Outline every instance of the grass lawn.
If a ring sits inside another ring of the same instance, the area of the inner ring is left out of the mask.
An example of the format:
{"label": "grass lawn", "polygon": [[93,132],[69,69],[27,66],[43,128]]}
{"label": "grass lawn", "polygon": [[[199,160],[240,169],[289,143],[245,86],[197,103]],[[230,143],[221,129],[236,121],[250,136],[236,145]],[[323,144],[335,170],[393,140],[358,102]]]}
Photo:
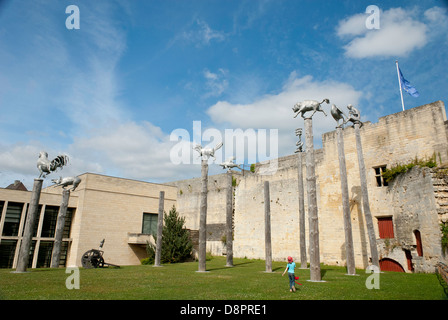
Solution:
{"label": "grass lawn", "polygon": [[66,279],[71,275],[63,269],[30,269],[27,273],[19,274],[11,273],[12,269],[0,269],[0,299],[13,300],[81,300],[85,299],[96,300],[213,300],[347,300],[444,300],[448,298],[436,274],[410,274],[386,272],[380,274],[380,289],[366,289],[365,283],[368,276],[364,270],[357,270],[358,276],[346,276],[346,268],[322,265],[323,283],[308,282],[310,271],[296,268],[296,275],[300,276],[298,282],[302,284],[295,293],[289,293],[288,276],[281,276],[286,266],[286,262],[273,262],[273,273],[265,273],[265,264],[264,260],[234,259],[234,268],[225,267],[226,262],[225,257],[213,257],[207,264],[207,273],[197,273],[198,262],[164,265],[158,268],[151,266],[124,266],[120,268],[86,269],[80,268],[80,289],[66,289]]}

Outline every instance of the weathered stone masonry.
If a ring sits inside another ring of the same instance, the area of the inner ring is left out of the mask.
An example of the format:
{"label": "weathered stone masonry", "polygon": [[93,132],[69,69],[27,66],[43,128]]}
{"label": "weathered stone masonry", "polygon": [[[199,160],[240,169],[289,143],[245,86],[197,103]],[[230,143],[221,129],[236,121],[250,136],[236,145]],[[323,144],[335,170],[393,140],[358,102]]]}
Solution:
{"label": "weathered stone masonry", "polygon": [[[436,155],[438,164],[448,162],[447,124],[444,102],[438,101],[432,103],[380,118],[377,123],[366,122],[360,130],[367,173],[369,197],[381,259],[388,258],[398,263],[409,273],[407,258],[411,257],[411,265],[415,272],[433,272],[436,261],[447,261],[441,252],[439,223],[445,219],[448,206],[448,187],[443,179],[436,179],[432,170],[416,168],[398,178],[387,186],[378,186],[375,168],[411,162],[414,158],[424,159]],[[234,225],[234,257],[264,258],[264,214],[263,181],[270,181],[271,204],[272,252],[273,260],[284,260],[289,255],[299,258],[299,235],[297,165],[297,154],[278,158],[278,171],[271,175],[258,174],[270,163],[257,163],[255,173],[236,174]],[[322,135],[322,149],[315,150],[321,261],[326,264],[345,265],[345,244],[336,135],[335,130]],[[343,131],[347,170],[356,267],[365,269],[369,263],[369,252],[368,237],[362,210],[359,174],[354,131],[349,125]],[[188,228],[196,229],[198,223],[200,179],[191,179],[171,183],[178,187],[177,205],[180,212],[186,216]],[[209,205],[207,222],[215,225],[213,233],[217,232],[217,225],[222,224],[224,233],[225,215],[225,178],[222,174],[209,177]],[[382,217],[391,217],[394,225],[394,238],[386,240],[379,237],[378,220]],[[215,254],[220,254],[223,247],[214,235],[208,250]],[[424,256],[419,256],[416,250],[415,230],[420,232]],[[304,183],[307,171],[303,164]],[[305,210],[307,207],[307,198],[305,190]],[[308,224],[306,220],[306,231],[308,240]]]}

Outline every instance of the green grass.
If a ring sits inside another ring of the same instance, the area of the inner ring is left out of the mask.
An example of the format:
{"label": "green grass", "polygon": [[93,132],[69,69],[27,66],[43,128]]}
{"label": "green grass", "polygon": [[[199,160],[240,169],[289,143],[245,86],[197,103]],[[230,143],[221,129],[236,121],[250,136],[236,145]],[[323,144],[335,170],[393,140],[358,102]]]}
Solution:
{"label": "green grass", "polygon": [[286,262],[273,262],[273,273],[264,273],[266,263],[262,260],[234,259],[235,266],[231,268],[225,267],[225,257],[215,257],[207,263],[207,273],[196,273],[198,266],[197,262],[164,265],[158,269],[152,266],[125,266],[120,268],[80,269],[80,289],[67,290],[65,283],[70,274],[65,273],[65,269],[29,269],[29,272],[20,274],[11,273],[12,269],[0,269],[0,299],[19,300],[68,300],[96,299],[107,300],[140,300],[144,299],[155,300],[159,299],[166,300],[305,300],[313,299],[338,300],[422,300],[426,299],[437,300],[448,299],[436,274],[410,274],[386,272],[380,274],[380,289],[367,289],[365,283],[368,276],[364,270],[357,270],[358,276],[347,276],[345,268],[322,265],[323,283],[308,282],[310,274],[308,269],[296,269],[296,275],[300,276],[299,282],[303,284],[295,293],[290,293],[287,275],[281,276],[286,266]]}

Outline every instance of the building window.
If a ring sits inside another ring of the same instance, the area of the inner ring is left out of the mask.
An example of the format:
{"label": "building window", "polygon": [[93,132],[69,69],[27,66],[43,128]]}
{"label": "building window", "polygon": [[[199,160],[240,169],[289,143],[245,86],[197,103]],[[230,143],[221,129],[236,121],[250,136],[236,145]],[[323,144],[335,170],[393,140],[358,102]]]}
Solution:
{"label": "building window", "polygon": [[71,226],[75,211],[75,208],[67,208],[65,223],[63,231],[63,238],[70,238]]}
{"label": "building window", "polygon": [[5,236],[17,236],[18,234],[20,221],[23,207],[23,203],[18,203],[10,202],[7,207],[2,235]]}
{"label": "building window", "polygon": [[0,245],[0,268],[12,268],[15,253],[17,245],[17,240],[3,239],[2,238]]}
{"label": "building window", "polygon": [[379,234],[381,239],[392,238],[394,238],[394,234],[393,223],[392,217],[380,217],[379,219],[378,217],[378,222]]}
{"label": "building window", "polygon": [[143,217],[142,232],[144,234],[151,234],[156,235],[157,233],[158,214],[148,213],[143,213]]}
{"label": "building window", "polygon": [[382,177],[382,173],[386,171],[386,166],[380,166],[378,167],[374,167],[375,172],[375,176],[377,184],[378,187],[387,186],[388,186],[388,182]]}
{"label": "building window", "polygon": [[46,268],[50,267],[53,247],[54,242],[52,241],[40,241],[37,260],[36,268]]}
{"label": "building window", "polygon": [[41,234],[41,237],[47,237],[51,238],[54,237],[57,220],[58,215],[59,207],[55,206],[46,206],[45,209],[43,222]]}

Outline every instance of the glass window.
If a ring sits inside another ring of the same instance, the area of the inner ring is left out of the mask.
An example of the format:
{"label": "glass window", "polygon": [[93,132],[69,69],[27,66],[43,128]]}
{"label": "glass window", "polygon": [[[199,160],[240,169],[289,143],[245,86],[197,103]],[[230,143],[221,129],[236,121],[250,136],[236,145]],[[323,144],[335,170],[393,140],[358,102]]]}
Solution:
{"label": "glass window", "polygon": [[40,244],[39,248],[37,261],[36,268],[40,268],[42,267],[46,268],[50,267],[53,245],[53,241],[41,241]]}
{"label": "glass window", "polygon": [[150,234],[157,235],[158,214],[148,213],[143,213],[143,218],[142,233],[145,234]]}
{"label": "glass window", "polygon": [[70,238],[70,236],[71,226],[74,215],[76,209],[74,208],[67,208],[67,212],[66,215],[64,228],[63,233],[63,238]]}
{"label": "glass window", "polygon": [[45,210],[43,223],[42,226],[41,237],[50,237],[50,238],[54,237],[55,233],[56,226],[59,208],[58,206],[46,206]]}
{"label": "glass window", "polygon": [[29,253],[28,268],[32,268],[33,259],[34,257],[34,253],[37,241],[36,240],[32,240]]}
{"label": "glass window", "polygon": [[3,230],[3,236],[17,236],[19,228],[22,211],[24,203],[19,203],[9,202],[8,205],[5,217],[5,220]]}
{"label": "glass window", "polygon": [[12,268],[15,252],[17,244],[17,240],[2,239],[0,245],[0,268]]}
{"label": "glass window", "polygon": [[60,255],[59,266],[61,267],[65,267],[66,265],[67,256],[68,250],[69,242],[65,241],[63,241],[61,245],[61,250]]}
{"label": "glass window", "polygon": [[388,182],[383,178],[382,173],[384,173],[386,170],[386,166],[380,166],[374,168],[375,172],[375,176],[377,184],[378,187],[387,186],[388,186]]}
{"label": "glass window", "polygon": [[0,201],[0,221],[1,219],[1,218],[3,210],[4,205],[4,201]]}

